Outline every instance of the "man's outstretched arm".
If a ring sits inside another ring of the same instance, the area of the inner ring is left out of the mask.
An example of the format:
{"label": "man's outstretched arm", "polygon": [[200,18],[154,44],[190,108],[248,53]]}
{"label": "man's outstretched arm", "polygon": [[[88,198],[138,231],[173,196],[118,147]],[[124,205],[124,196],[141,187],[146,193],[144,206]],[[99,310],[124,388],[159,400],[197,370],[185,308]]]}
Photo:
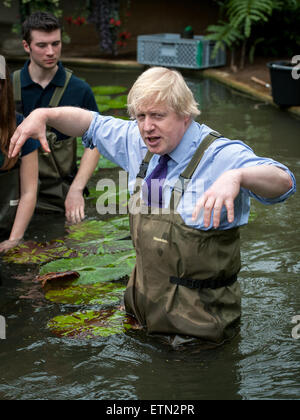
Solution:
{"label": "man's outstretched arm", "polygon": [[50,153],[49,146],[46,137],[46,127],[47,125],[71,137],[80,137],[88,130],[93,118],[93,114],[89,111],[84,110],[80,108],[70,107],[59,107],[57,108],[40,108],[33,111],[17,128],[11,140],[9,152],[9,157],[12,158],[17,156],[20,152],[22,147],[28,138],[34,138],[39,140],[45,152]]}

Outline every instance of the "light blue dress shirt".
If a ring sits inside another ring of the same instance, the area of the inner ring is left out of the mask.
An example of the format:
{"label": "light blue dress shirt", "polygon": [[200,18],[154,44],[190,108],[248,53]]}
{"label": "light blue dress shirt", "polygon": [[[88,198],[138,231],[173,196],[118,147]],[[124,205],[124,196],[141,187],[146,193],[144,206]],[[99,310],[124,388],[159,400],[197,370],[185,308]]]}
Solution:
{"label": "light blue dress shirt", "polygon": [[[254,198],[266,205],[283,202],[296,191],[296,182],[294,176],[287,167],[269,158],[257,157],[249,146],[238,140],[230,140],[222,137],[218,139],[207,149],[202,160],[194,174],[183,199],[179,204],[177,210],[187,225],[197,229],[204,230],[212,229],[212,222],[208,229],[204,227],[202,214],[195,222],[191,220],[193,209],[203,193],[227,170],[270,164],[281,168],[289,173],[293,181],[292,189],[282,196],[274,199],[267,199],[257,196],[250,191],[242,188],[235,202],[235,221],[230,225],[227,220],[227,210],[223,207],[219,229],[223,230],[247,224],[250,212],[250,197]],[[94,113],[94,118],[88,130],[83,137],[83,143],[86,148],[97,148],[102,155],[124,169],[129,175],[129,193],[133,194],[137,174],[139,173],[140,166],[147,152],[147,148],[140,134],[136,121],[127,121],[104,116]],[[178,147],[168,155],[172,158],[168,163],[168,174],[164,186],[164,201],[168,208],[172,191],[181,173],[185,170],[203,139],[213,130],[204,124],[193,121],[188,128]],[[149,165],[146,178],[150,175],[158,163],[160,155],[154,155]]]}

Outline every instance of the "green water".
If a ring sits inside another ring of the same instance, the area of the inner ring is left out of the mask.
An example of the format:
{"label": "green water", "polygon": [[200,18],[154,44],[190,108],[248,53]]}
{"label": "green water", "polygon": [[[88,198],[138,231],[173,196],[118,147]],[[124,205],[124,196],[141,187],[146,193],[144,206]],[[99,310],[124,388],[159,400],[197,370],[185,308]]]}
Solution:
{"label": "green water", "polygon": [[[57,338],[45,327],[50,318],[74,311],[74,306],[56,304],[46,300],[39,287],[31,282],[37,271],[35,267],[13,266],[0,262],[2,285],[0,289],[0,315],[5,316],[7,323],[7,340],[0,340],[0,399],[110,399],[119,400],[250,399],[300,399],[300,341],[292,337],[292,317],[300,315],[299,260],[299,216],[300,198],[297,194],[284,204],[266,208],[253,201],[255,220],[242,230],[242,252],[243,268],[239,277],[243,293],[242,316],[237,336],[229,343],[217,349],[199,351],[195,348],[176,350],[141,331],[131,331],[125,334],[85,341]],[[258,155],[270,156],[289,166],[298,180],[300,173],[300,121],[289,114],[244,96],[214,81],[196,79],[189,75],[187,79],[197,98],[202,110],[200,120],[229,137],[242,139],[252,147]],[[87,72],[77,69],[78,73],[93,85],[100,84],[130,86],[137,76],[135,71],[91,70]],[[30,239],[46,240],[60,237],[64,231],[64,218],[47,217],[47,226],[44,219],[36,215],[26,236]],[[118,169],[101,170],[89,184],[93,187],[101,177],[117,177]],[[88,203],[88,217],[96,217],[95,204]]]}

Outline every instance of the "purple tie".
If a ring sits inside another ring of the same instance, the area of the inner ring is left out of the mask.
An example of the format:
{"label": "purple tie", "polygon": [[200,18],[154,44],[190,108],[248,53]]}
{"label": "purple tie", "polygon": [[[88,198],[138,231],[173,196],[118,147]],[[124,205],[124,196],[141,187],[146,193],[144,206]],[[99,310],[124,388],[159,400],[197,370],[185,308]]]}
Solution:
{"label": "purple tie", "polygon": [[[168,168],[168,162],[171,158],[167,155],[160,156],[159,162],[150,176],[146,181],[143,188],[143,197],[144,201],[148,202],[148,206],[163,208],[163,187],[165,180],[167,176]],[[148,191],[148,197],[146,196]]]}

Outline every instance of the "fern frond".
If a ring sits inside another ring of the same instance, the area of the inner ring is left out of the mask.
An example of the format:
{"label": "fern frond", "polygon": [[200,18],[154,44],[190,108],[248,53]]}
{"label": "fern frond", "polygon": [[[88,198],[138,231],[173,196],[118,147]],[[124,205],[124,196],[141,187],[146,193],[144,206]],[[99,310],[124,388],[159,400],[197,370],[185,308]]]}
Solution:
{"label": "fern frond", "polygon": [[252,25],[259,21],[267,21],[271,15],[274,9],[276,1],[272,0],[229,0],[228,7],[228,14],[229,20],[234,27],[237,28],[242,27],[242,30],[245,36],[249,38],[251,33]]}
{"label": "fern frond", "polygon": [[207,35],[206,34],[205,39],[213,41],[216,43],[211,56],[215,57],[219,49],[224,49],[224,44],[230,49],[233,45],[237,45],[243,38],[239,30],[235,28],[229,23],[220,21],[218,25],[212,25],[208,26],[207,31],[211,33]]}

